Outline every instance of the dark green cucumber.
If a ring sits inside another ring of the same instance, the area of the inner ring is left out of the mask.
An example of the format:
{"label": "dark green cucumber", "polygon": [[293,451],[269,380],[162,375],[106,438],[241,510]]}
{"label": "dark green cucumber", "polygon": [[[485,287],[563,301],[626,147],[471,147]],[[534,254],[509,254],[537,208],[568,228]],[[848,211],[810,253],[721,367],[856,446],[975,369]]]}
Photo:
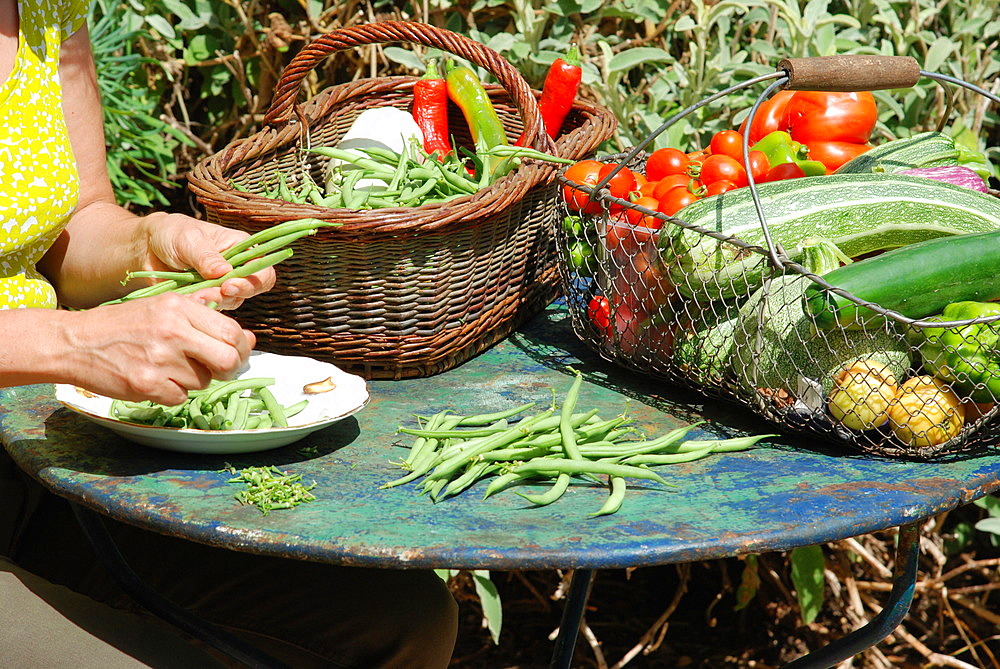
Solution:
{"label": "dark green cucumber", "polygon": [[[757,190],[773,242],[782,246],[790,260],[802,261],[804,241],[817,238],[831,241],[846,255],[852,258],[939,237],[1000,230],[1000,199],[975,190],[921,177],[878,173],[862,173],[800,178],[762,184]],[[659,240],[662,258],[680,294],[699,300],[749,296],[771,271],[767,256],[759,252],[750,252],[728,241],[721,241],[697,231],[673,225],[663,227]],[[700,200],[682,209],[677,216],[685,222],[763,248],[767,243],[748,187]]]}
{"label": "dark green cucumber", "polygon": [[[824,275],[826,281],[860,299],[899,313],[911,319],[920,319],[940,313],[949,303],[966,300],[988,301],[1000,298],[1000,231],[934,239],[900,248],[838,268]],[[870,318],[880,317],[875,311],[825,289],[816,284],[811,284],[804,295],[806,309],[814,318],[818,328],[857,327]]]}

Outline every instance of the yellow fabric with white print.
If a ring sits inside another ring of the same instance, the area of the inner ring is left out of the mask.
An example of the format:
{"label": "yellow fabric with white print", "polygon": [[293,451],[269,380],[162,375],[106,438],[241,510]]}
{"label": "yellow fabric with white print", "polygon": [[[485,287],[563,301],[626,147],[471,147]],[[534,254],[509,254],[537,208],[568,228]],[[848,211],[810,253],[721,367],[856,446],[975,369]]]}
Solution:
{"label": "yellow fabric with white print", "polygon": [[0,87],[0,308],[37,307],[56,307],[55,289],[35,270],[35,265],[59,235],[78,201],[79,178],[64,119],[58,66],[61,43],[84,24],[89,4],[87,0],[19,0],[19,45],[13,71]]}

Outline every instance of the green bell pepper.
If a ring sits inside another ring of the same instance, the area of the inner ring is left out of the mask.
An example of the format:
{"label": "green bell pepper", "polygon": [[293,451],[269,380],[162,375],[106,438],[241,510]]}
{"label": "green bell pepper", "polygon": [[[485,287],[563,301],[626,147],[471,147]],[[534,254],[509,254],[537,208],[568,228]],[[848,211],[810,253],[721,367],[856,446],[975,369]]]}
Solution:
{"label": "green bell pepper", "polygon": [[769,166],[772,169],[778,165],[792,162],[799,166],[805,176],[820,176],[826,174],[826,168],[823,163],[808,159],[808,147],[801,143],[794,140],[787,131],[773,131],[762,138],[752,146],[750,150],[761,151],[767,158]]}
{"label": "green bell pepper", "polygon": [[[978,403],[991,403],[1000,399],[1000,320],[948,328],[942,327],[915,329],[911,338],[917,346],[926,370],[935,376],[951,384],[954,390]],[[961,321],[1000,315],[1000,303],[961,301],[947,305],[939,316],[933,319],[944,321]]]}

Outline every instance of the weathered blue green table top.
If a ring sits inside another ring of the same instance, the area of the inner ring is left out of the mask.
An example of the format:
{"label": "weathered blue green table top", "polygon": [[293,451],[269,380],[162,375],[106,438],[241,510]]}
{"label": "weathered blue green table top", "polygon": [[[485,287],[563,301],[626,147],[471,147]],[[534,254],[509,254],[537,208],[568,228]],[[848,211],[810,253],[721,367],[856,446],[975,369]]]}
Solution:
{"label": "weathered blue green table top", "polygon": [[[961,505],[1000,487],[1000,450],[971,458],[929,463],[890,460],[834,452],[801,440],[774,440],[752,450],[657,469],[678,487],[631,486],[623,508],[613,516],[589,517],[605,500],[605,490],[574,486],[559,502],[535,509],[510,491],[482,500],[484,484],[435,505],[412,484],[387,490],[378,486],[402,474],[397,464],[410,440],[395,431],[416,413],[427,415],[449,408],[465,414],[498,410],[533,400],[547,407],[554,389],[561,400],[572,379],[570,366],[586,376],[578,408],[599,408],[602,416],[614,416],[626,407],[647,434],[704,420],[691,434],[702,438],[774,431],[742,410],[636,374],[602,361],[573,336],[566,311],[554,306],[510,338],[453,371],[424,380],[370,382],[372,401],[363,411],[290,447],[248,455],[222,457],[171,453],[132,444],[57,405],[47,384],[10,389],[0,393],[3,442],[20,465],[59,495],[116,518],[161,532],[234,549],[350,565],[503,569],[556,568],[611,568],[680,562],[778,550],[830,541],[904,524]],[[241,486],[227,482],[226,463],[238,466],[273,464],[315,483],[316,502],[265,515],[234,500]]]}

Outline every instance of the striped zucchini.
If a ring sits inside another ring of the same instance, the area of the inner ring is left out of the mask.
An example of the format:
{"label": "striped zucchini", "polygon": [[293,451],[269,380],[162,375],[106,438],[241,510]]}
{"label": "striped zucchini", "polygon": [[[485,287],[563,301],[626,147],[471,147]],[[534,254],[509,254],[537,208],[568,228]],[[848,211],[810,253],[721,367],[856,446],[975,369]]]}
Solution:
{"label": "striped zucchini", "polygon": [[[836,174],[764,183],[757,190],[773,242],[781,246],[789,258],[797,262],[803,258],[802,243],[818,237],[832,242],[849,258],[945,236],[1000,230],[1000,199],[968,188],[916,176],[873,174]],[[679,293],[698,300],[746,296],[759,286],[770,269],[769,257],[679,226],[664,226],[659,239],[663,260]],[[700,200],[682,209],[677,216],[685,222],[738,239],[755,246],[766,247],[765,237],[748,187]]]}
{"label": "striped zucchini", "polygon": [[879,145],[852,159],[837,169],[836,174],[850,174],[880,172],[894,173],[909,169],[957,165],[973,162],[979,163],[983,161],[982,156],[956,145],[955,141],[945,133],[931,131],[917,134],[910,137],[892,140]]}

